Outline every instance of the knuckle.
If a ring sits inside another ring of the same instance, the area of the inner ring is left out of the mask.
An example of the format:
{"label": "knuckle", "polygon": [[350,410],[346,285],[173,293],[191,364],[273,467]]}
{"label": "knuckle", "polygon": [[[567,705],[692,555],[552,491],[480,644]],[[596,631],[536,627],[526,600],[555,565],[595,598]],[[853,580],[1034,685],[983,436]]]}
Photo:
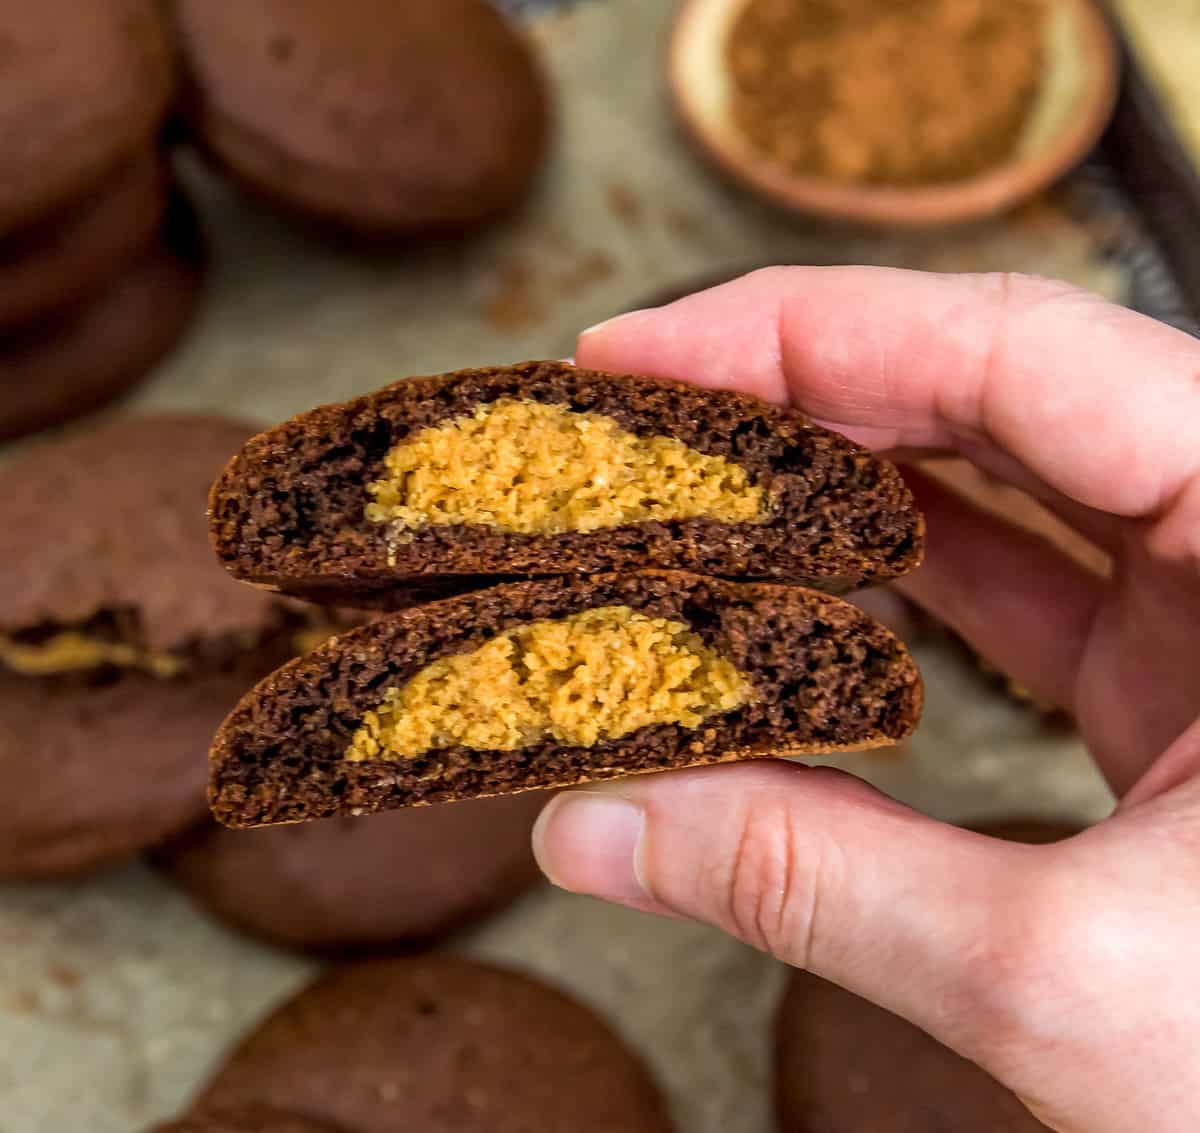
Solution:
{"label": "knuckle", "polygon": [[1002,271],[983,274],[978,277],[982,287],[998,305],[1020,312],[1050,304],[1057,304],[1063,301],[1091,301],[1098,298],[1091,293],[1068,282],[1034,274],[1009,271]]}
{"label": "knuckle", "polygon": [[747,807],[739,816],[734,847],[723,882],[725,896],[722,927],[746,942],[795,966],[806,967],[812,950],[821,890],[829,885],[836,851],[811,833],[800,829],[795,815],[785,801],[759,798],[755,806]]}

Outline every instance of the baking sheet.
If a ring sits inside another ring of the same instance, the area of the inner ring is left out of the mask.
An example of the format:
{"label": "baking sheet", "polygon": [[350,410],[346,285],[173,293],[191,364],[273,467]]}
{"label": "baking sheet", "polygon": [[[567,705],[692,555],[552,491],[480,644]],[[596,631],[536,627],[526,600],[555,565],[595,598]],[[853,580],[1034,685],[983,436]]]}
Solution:
{"label": "baking sheet", "polygon": [[[757,206],[711,177],[678,139],[661,94],[657,59],[669,3],[611,0],[537,17],[534,26],[559,92],[560,124],[554,164],[530,207],[502,227],[455,246],[418,247],[398,257],[370,261],[311,241],[184,159],[181,169],[202,205],[216,255],[208,305],[193,334],[136,398],[120,410],[216,410],[270,422],[323,400],[343,398],[406,374],[568,353],[578,329],[664,289],[747,262],[867,262],[946,270],[1022,269],[1067,278],[1119,299],[1129,298],[1132,277],[1113,251],[1108,221],[1098,222],[1070,186],[1005,219],[950,233],[875,238],[784,218]],[[0,888],[0,1130],[4,1133],[133,1133],[176,1111],[233,1039],[316,970],[309,962],[241,940],[209,921],[147,867],[133,866],[75,885]],[[769,1128],[768,1025],[783,974],[775,962],[701,927],[654,919],[543,888],[455,947],[539,971],[599,1007],[653,1064],[685,1133],[765,1133]],[[927,714],[918,736],[903,751],[847,758],[842,763],[927,812],[959,821],[1029,812],[1093,821],[1112,803],[1077,739],[1010,702],[953,647],[933,643],[918,652],[930,688]]]}

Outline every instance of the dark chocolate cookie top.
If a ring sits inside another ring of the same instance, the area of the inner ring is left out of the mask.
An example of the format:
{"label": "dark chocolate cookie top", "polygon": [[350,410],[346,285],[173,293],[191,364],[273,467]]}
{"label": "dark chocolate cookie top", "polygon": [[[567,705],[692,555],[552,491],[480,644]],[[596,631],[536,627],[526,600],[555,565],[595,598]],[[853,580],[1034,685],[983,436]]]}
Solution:
{"label": "dark chocolate cookie top", "polygon": [[471,224],[509,206],[530,183],[546,147],[549,114],[545,85],[533,54],[522,37],[487,0],[355,0],[351,3],[323,0],[179,0],[176,13],[187,80],[186,112],[210,153],[252,187],[291,207],[352,229],[383,233]]}
{"label": "dark chocolate cookie top", "polygon": [[163,651],[243,634],[251,639],[276,620],[277,601],[267,593],[233,583],[215,562],[208,544],[205,505],[208,488],[226,460],[252,431],[249,426],[217,417],[159,417],[123,419],[33,448],[0,470],[0,526],[5,532],[5,571],[12,584],[0,587],[0,634],[40,627],[81,625],[103,613],[135,611],[145,647]]}
{"label": "dark chocolate cookie top", "polygon": [[5,234],[72,201],[150,139],[166,111],[173,90],[174,62],[159,3],[154,0],[107,0],[84,3],[74,0],[0,0],[0,135],[4,140],[4,175],[0,182],[0,234]]}
{"label": "dark chocolate cookie top", "polygon": [[521,974],[447,956],[429,956],[337,968],[278,1010],[236,1050],[195,1104],[199,1114],[252,1101],[278,1106],[361,1133],[519,1133],[668,1133],[671,1127],[660,1096],[642,1064],[594,1013],[560,992]]}

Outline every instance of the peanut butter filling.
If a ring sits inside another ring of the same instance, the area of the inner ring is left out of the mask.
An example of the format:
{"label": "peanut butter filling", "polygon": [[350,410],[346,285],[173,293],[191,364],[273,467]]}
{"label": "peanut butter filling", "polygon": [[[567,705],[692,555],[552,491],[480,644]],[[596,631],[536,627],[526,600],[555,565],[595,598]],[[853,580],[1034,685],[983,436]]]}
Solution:
{"label": "peanut butter filling", "polygon": [[387,475],[367,487],[372,499],[364,511],[369,521],[407,530],[436,525],[479,525],[507,532],[530,534],[586,532],[640,522],[708,518],[729,523],[759,523],[767,517],[768,499],[743,468],[721,457],[704,454],[671,437],[633,435],[608,416],[525,400],[501,399],[440,425],[424,429],[394,447],[385,458]]}
{"label": "peanut butter filling", "polygon": [[478,750],[513,750],[548,740],[571,746],[591,746],[603,739],[615,739],[647,725],[676,724],[693,729],[708,717],[729,712],[752,699],[749,681],[684,623],[644,615],[624,606],[594,608],[565,618],[538,621],[501,633],[473,651],[433,661],[403,685],[387,690],[379,707],[366,715],[344,756],[350,761],[412,759],[432,750],[459,745]]}
{"label": "peanut butter filling", "polygon": [[50,676],[110,666],[144,671],[161,678],[176,676],[185,666],[181,659],[170,654],[142,650],[128,643],[93,638],[76,631],[62,631],[36,643],[22,643],[0,634],[0,663],[14,672],[27,676]]}

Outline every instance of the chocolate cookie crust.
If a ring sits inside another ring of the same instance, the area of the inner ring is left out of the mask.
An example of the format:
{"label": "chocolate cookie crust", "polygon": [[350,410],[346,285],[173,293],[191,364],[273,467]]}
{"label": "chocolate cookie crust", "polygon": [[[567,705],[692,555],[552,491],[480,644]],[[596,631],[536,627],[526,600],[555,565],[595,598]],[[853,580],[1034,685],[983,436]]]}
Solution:
{"label": "chocolate cookie crust", "polygon": [[[249,693],[216,735],[211,757],[210,800],[215,817],[228,826],[251,826],[537,789],[691,765],[775,755],[811,754],[874,746],[902,739],[914,728],[921,706],[920,677],[905,650],[890,633],[847,602],[816,592],[780,585],[727,583],[677,571],[538,580],[501,586],[400,612],[333,640],[317,651],[282,668]],[[748,678],[753,692],[748,704],[691,726],[656,724],[582,748],[544,741],[512,750],[480,751],[453,745],[409,759],[347,760],[346,754],[366,715],[378,707],[388,688],[400,685],[438,658],[467,653],[512,627],[610,606],[680,622]]]}
{"label": "chocolate cookie crust", "polygon": [[235,1050],[194,1104],[196,1116],[251,1101],[273,1105],[361,1133],[577,1133],[669,1133],[671,1128],[661,1096],[641,1063],[595,1013],[551,987],[522,974],[446,956],[372,962],[334,970],[277,1010]]}
{"label": "chocolate cookie crust", "polygon": [[[403,381],[352,402],[315,409],[251,440],[215,484],[210,506],[216,554],[237,578],[295,593],[397,606],[409,587],[455,592],[495,577],[534,576],[645,568],[682,569],[720,576],[801,582],[834,592],[904,574],[920,561],[923,524],[896,469],[839,436],[814,426],[806,418],[748,396],[641,377],[586,371],[560,362],[533,362]],[[505,399],[539,403],[602,416],[636,437],[671,437],[694,451],[735,465],[770,502],[765,515],[740,524],[704,518],[640,522],[597,530],[528,534],[469,524],[430,525],[390,534],[385,524],[368,519],[369,487],[386,476],[388,452],[419,431],[451,422]]]}

